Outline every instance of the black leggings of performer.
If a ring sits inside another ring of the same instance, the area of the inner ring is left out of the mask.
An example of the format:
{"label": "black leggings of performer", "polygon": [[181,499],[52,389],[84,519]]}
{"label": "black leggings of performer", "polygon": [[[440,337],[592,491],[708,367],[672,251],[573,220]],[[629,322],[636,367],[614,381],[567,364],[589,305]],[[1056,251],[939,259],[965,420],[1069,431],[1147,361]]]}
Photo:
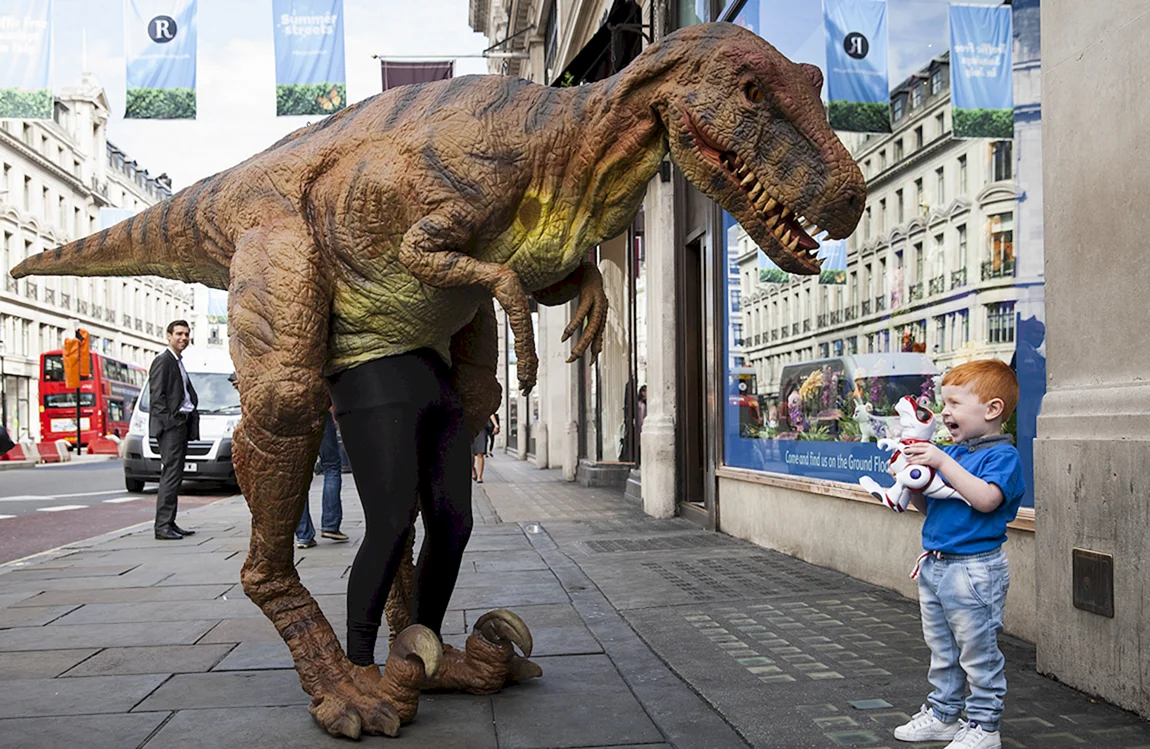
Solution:
{"label": "black leggings of performer", "polygon": [[366,531],[350,572],[347,597],[348,657],[356,665],[374,664],[374,649],[386,599],[402,556],[404,538],[413,521],[419,497],[425,536],[415,573],[413,620],[439,633],[472,528],[469,472],[469,436],[465,428],[460,398],[448,381],[448,367],[433,350],[421,349],[412,352],[374,360],[333,375],[328,381],[331,398],[365,514]]}

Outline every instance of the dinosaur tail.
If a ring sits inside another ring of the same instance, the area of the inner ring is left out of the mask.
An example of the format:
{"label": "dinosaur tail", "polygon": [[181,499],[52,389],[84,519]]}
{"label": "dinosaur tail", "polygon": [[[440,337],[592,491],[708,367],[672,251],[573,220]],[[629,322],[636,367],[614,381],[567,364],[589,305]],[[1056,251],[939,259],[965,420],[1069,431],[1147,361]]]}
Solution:
{"label": "dinosaur tail", "polygon": [[208,178],[145,210],[109,228],[28,258],[10,270],[13,278],[36,275],[111,276],[155,275],[189,282],[199,282],[219,288],[226,288],[231,244],[214,224],[207,232],[200,230],[200,197],[213,178]]}

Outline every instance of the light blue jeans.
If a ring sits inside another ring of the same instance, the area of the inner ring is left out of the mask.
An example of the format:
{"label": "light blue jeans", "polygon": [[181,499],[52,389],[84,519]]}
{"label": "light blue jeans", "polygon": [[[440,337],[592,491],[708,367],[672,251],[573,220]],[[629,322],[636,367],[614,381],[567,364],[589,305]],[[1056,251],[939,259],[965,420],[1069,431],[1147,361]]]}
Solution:
{"label": "light blue jeans", "polygon": [[[324,474],[322,501],[321,530],[326,531],[339,532],[342,520],[341,487],[342,489],[341,459],[335,422],[329,409],[325,421],[325,431],[321,442],[319,458]],[[310,514],[310,509],[306,504],[295,533],[297,541],[308,542],[315,538],[316,532]]]}
{"label": "light blue jeans", "polygon": [[918,579],[921,617],[924,639],[931,652],[931,661],[928,679],[934,688],[926,700],[937,718],[948,723],[958,720],[964,707],[964,695],[968,684],[972,693],[965,700],[966,719],[981,725],[987,731],[998,731],[1006,691],[1005,660],[998,646],[997,635],[1003,628],[1004,605],[1010,578],[1008,561],[1001,547],[997,550],[971,555],[945,555],[941,560],[932,555],[924,558]]}

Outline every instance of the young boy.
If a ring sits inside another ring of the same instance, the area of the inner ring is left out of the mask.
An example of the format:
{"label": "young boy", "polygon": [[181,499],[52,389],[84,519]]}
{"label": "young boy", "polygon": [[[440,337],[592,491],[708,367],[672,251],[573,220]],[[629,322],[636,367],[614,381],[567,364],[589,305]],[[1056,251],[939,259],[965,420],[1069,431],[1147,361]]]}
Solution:
{"label": "young boy", "polygon": [[[954,367],[942,380],[942,418],[955,444],[941,449],[930,443],[916,443],[903,448],[909,463],[933,467],[966,499],[929,499],[917,493],[911,501],[926,516],[922,531],[924,554],[917,569],[923,635],[932,654],[928,678],[934,689],[920,711],[906,724],[895,729],[895,738],[910,742],[951,740],[946,749],[999,749],[999,723],[1006,691],[1005,660],[997,644],[997,633],[1002,630],[1005,598],[1009,584],[1009,565],[1001,546],[1007,540],[1006,527],[1015,517],[1025,490],[1019,454],[1001,428],[1018,403],[1018,383],[1010,367],[999,360],[980,360]],[[972,693],[965,700],[966,722],[960,720],[967,683]]]}

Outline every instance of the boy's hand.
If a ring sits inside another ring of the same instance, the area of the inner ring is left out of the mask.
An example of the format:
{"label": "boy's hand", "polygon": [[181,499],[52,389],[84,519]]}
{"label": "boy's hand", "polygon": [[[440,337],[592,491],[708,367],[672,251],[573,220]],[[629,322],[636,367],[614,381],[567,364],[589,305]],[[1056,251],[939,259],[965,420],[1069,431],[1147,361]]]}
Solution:
{"label": "boy's hand", "polygon": [[903,452],[909,464],[918,465],[925,465],[940,471],[948,458],[947,454],[931,442],[909,444],[903,448]]}

